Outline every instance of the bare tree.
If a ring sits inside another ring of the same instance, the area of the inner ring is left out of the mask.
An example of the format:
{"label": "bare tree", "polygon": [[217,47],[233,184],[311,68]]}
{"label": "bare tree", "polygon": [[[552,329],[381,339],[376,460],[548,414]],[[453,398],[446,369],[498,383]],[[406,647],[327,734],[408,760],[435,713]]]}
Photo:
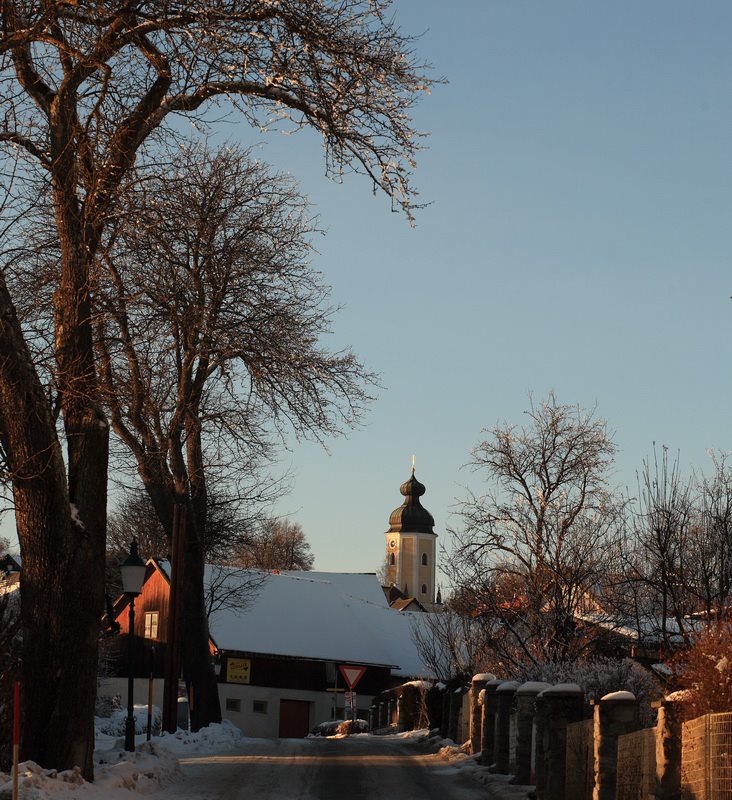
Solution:
{"label": "bare tree", "polygon": [[[134,224],[116,226],[105,250],[94,304],[97,309],[96,336],[106,406],[110,411],[113,429],[129,450],[161,524],[171,540],[174,504],[185,509],[182,667],[186,681],[192,683],[197,701],[192,717],[193,729],[220,720],[218,690],[210,661],[204,604],[204,564],[214,544],[225,536],[209,518],[212,470],[255,475],[270,453],[270,428],[321,438],[355,425],[369,397],[364,386],[374,380],[349,350],[330,352],[320,344],[335,309],[327,305],[328,290],[308,262],[313,227],[306,203],[289,178],[272,174],[262,163],[250,161],[248,152],[232,145],[212,153],[202,144],[179,150],[165,174],[139,172],[123,207]],[[312,564],[296,531],[274,531],[270,541],[277,544],[284,562]]]}
{"label": "bare tree", "polygon": [[247,568],[256,568],[266,570],[312,570],[314,558],[308,541],[300,525],[282,519],[268,519],[258,529],[250,534],[250,540],[235,555],[233,562]]}
{"label": "bare tree", "polygon": [[208,572],[208,579],[205,585],[205,604],[207,619],[214,613],[223,609],[228,609],[237,614],[242,613],[250,607],[267,578],[267,573],[256,570],[217,565],[210,565]]}
{"label": "bare tree", "polygon": [[559,660],[574,657],[585,643],[576,630],[579,615],[598,611],[593,600],[605,571],[618,520],[618,509],[605,481],[615,450],[604,421],[578,407],[559,404],[553,394],[538,406],[532,404],[526,413],[530,422],[524,428],[511,425],[496,426],[472,452],[471,466],[486,474],[490,487],[482,496],[473,495],[461,505],[462,529],[452,534],[452,553],[447,564],[454,586],[458,587],[464,612],[483,622],[486,636],[502,659],[510,663],[548,658]]}
{"label": "bare tree", "polygon": [[48,181],[60,254],[54,298],[54,388],[68,459],[65,463],[54,417],[4,278],[0,274],[0,435],[14,494],[17,528],[24,560],[23,604],[24,649],[23,668],[27,685],[44,686],[44,692],[31,693],[26,704],[23,753],[49,767],[66,768],[79,764],[85,777],[92,779],[93,717],[97,655],[96,630],[102,605],[107,463],[109,428],[98,394],[92,315],[93,268],[118,192],[143,144],[151,145],[169,114],[199,114],[219,97],[233,103],[253,125],[267,125],[273,116],[314,128],[324,136],[327,170],[337,176],[350,169],[363,172],[409,214],[414,202],[409,176],[418,142],[408,115],[417,94],[428,86],[410,50],[411,44],[386,17],[387,0],[351,0],[315,3],[293,0],[270,4],[231,0],[213,4],[194,0],[183,5],[125,3],[112,8],[100,4],[6,0],[2,15],[0,89],[5,111],[0,128],[0,142],[28,156],[28,172]]}
{"label": "bare tree", "polygon": [[457,605],[448,602],[442,611],[437,613],[413,614],[411,622],[411,635],[422,662],[437,679],[447,681],[458,678],[468,682],[474,674],[496,667],[495,655],[488,645],[490,640],[485,638],[485,627],[471,615]]}
{"label": "bare tree", "polygon": [[[106,591],[112,598],[122,592],[119,567],[127,556],[132,538],[137,539],[140,554],[144,558],[170,559],[171,543],[146,491],[127,489],[109,517],[107,526]],[[270,502],[269,485],[260,484],[245,497],[239,492],[227,495],[220,484],[214,481],[215,487],[208,492],[207,530],[204,541],[204,560],[210,565],[230,563],[236,549],[250,540],[249,530],[260,522],[264,510],[257,506]],[[211,592],[207,589],[207,598]]]}
{"label": "bare tree", "polygon": [[696,597],[709,618],[727,616],[727,606],[732,589],[732,470],[728,461],[729,455],[711,453],[714,473],[709,477],[701,473],[696,482],[696,512],[694,526],[689,542],[691,553],[688,563],[690,575],[687,584],[688,591]]}
{"label": "bare tree", "polygon": [[692,552],[693,504],[691,481],[681,475],[678,457],[671,463],[668,457],[668,448],[662,446],[660,459],[654,443],[653,459],[645,460],[638,478],[638,498],[631,514],[629,535],[624,551],[629,596],[632,598],[639,639],[660,637],[668,647],[679,636],[687,637],[686,615],[693,610],[694,601],[688,585],[691,577],[690,560]]}

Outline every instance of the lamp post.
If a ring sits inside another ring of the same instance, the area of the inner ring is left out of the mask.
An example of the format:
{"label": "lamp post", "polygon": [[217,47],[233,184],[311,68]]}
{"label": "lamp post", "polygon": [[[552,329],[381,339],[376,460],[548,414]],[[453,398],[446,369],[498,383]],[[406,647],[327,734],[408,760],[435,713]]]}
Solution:
{"label": "lamp post", "polygon": [[130,546],[130,553],[120,567],[123,589],[123,593],[129,597],[128,652],[128,682],[127,715],[125,731],[125,749],[131,752],[135,750],[134,695],[133,650],[134,628],[134,599],[141,593],[146,571],[146,563],[139,557],[137,542],[133,537]]}

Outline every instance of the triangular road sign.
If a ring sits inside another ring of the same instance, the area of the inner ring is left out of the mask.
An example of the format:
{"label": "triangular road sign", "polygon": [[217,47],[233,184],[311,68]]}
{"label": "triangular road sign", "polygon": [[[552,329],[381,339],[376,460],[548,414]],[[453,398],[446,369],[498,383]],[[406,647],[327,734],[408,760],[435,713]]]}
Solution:
{"label": "triangular road sign", "polygon": [[349,689],[353,689],[366,671],[366,667],[360,666],[351,666],[339,665],[339,669]]}

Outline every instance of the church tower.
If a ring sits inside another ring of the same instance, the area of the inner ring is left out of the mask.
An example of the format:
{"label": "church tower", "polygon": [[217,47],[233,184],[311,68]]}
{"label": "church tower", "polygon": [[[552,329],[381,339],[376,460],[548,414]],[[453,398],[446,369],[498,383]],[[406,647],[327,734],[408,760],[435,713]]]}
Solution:
{"label": "church tower", "polygon": [[419,498],[425,494],[426,487],[415,478],[413,465],[410,479],[400,486],[400,491],[405,499],[402,505],[392,512],[389,519],[389,528],[386,534],[386,570],[387,584],[395,586],[407,596],[411,596],[427,607],[431,606],[435,601],[436,563],[436,543],[437,535],[433,532],[434,520],[431,514],[422,506]]}

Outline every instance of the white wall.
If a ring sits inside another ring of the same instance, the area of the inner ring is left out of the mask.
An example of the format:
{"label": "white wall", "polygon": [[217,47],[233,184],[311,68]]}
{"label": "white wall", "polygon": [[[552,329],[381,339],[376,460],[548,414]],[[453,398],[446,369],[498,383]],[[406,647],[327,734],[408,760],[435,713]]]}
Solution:
{"label": "white wall", "polygon": [[[223,719],[229,720],[239,728],[245,736],[257,738],[277,738],[279,730],[279,708],[281,698],[310,702],[310,728],[321,722],[333,719],[333,704],[335,696],[337,705],[337,718],[343,718],[344,697],[343,693],[272,688],[237,684],[219,683],[219,694]],[[127,678],[106,678],[99,681],[98,695],[120,695],[123,706],[127,701]],[[136,678],[134,689],[134,703],[146,705],[148,694],[148,680]],[[153,704],[161,708],[163,704],[163,679],[154,679]],[[357,695],[357,704],[362,711],[360,715],[367,719],[367,710],[373,701],[373,696]],[[254,701],[266,702],[266,713],[254,713]],[[226,710],[226,700],[239,701],[240,711]]]}

